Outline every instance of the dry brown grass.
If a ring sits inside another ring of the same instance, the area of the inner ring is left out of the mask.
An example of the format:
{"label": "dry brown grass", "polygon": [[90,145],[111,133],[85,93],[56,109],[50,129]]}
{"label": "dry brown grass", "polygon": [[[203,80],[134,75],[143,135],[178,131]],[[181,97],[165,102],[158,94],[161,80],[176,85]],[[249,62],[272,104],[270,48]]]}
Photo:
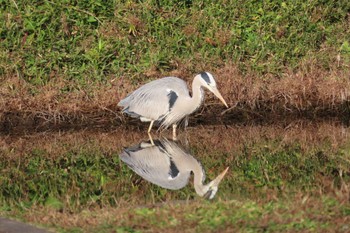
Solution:
{"label": "dry brown grass", "polygon": [[[297,73],[287,72],[283,78],[265,77],[256,77],[249,75],[242,75],[234,65],[227,65],[214,71],[220,89],[228,103],[230,107],[227,111],[211,94],[203,108],[192,117],[202,121],[211,122],[213,116],[221,113],[223,122],[227,124],[233,121],[243,121],[255,119],[263,120],[270,119],[282,119],[289,116],[328,117],[345,117],[349,111],[350,82],[348,72],[330,72],[314,69],[309,73]],[[16,77],[6,78],[1,86],[0,113],[1,131],[9,133],[26,129],[35,129],[49,127],[60,127],[65,126],[70,127],[96,125],[107,127],[112,124],[119,125],[123,119],[117,106],[117,102],[142,83],[135,85],[126,77],[115,78],[105,85],[88,84],[85,88],[78,87],[73,83],[68,83],[58,78],[43,87],[35,87]],[[182,77],[191,85],[193,74],[188,71],[185,64],[179,64],[174,60],[175,70],[167,74],[162,74],[157,70],[150,71],[150,78],[159,78],[165,75],[174,75]],[[62,91],[67,87],[74,90],[66,92]]]}
{"label": "dry brown grass", "polygon": [[283,78],[279,79],[271,77],[266,78],[262,77],[244,77],[238,73],[237,69],[231,66],[227,66],[217,71],[217,76],[220,77],[221,83],[225,83],[222,88],[224,95],[233,106],[237,103],[242,109],[246,108],[252,111],[271,113],[271,114],[300,113],[322,114],[322,110],[326,115],[332,112],[336,114],[342,114],[347,110],[343,108],[349,99],[349,91],[350,83],[348,79],[349,75],[348,73],[329,72],[314,70],[310,73],[293,73],[289,72],[285,74]]}

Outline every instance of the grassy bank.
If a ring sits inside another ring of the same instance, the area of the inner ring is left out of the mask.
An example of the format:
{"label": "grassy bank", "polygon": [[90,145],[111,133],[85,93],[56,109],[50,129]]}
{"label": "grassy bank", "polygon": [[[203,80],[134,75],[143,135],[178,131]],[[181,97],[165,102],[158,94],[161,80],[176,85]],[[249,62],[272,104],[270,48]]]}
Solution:
{"label": "grassy bank", "polygon": [[[217,77],[220,89],[233,111],[226,112],[226,119],[250,119],[258,116],[269,119],[273,116],[283,117],[289,114],[315,116],[346,116],[349,111],[349,78],[350,44],[349,14],[350,4],[347,0],[336,1],[301,1],[287,2],[276,0],[267,2],[235,1],[202,2],[161,1],[64,1],[12,1],[8,3],[1,2],[0,13],[3,22],[0,33],[0,63],[1,91],[0,108],[1,131],[10,132],[17,126],[20,130],[28,127],[39,128],[43,125],[54,125],[59,123],[74,125],[95,125],[102,122],[110,124],[121,117],[117,112],[116,103],[134,88],[149,80],[168,75],[180,76],[190,83],[194,75],[203,70],[210,71]],[[223,112],[222,108],[209,110],[215,115]],[[206,105],[213,106],[211,99]]]}

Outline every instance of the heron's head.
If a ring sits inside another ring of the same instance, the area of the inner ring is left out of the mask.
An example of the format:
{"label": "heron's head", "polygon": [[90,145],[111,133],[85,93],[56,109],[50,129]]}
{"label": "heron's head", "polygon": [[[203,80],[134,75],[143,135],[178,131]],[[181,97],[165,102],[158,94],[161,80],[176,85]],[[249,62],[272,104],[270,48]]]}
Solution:
{"label": "heron's head", "polygon": [[229,168],[228,166],[223,172],[212,181],[211,182],[207,184],[202,187],[201,193],[196,192],[201,196],[205,197],[203,198],[211,199],[215,196],[218,190],[218,187],[223,178],[227,172]]}
{"label": "heron's head", "polygon": [[203,72],[197,75],[198,79],[199,78],[201,86],[206,88],[210,91],[217,97],[221,100],[226,107],[228,107],[228,106],[226,102],[222,96],[217,88],[216,82],[213,76],[213,75],[208,72]]}

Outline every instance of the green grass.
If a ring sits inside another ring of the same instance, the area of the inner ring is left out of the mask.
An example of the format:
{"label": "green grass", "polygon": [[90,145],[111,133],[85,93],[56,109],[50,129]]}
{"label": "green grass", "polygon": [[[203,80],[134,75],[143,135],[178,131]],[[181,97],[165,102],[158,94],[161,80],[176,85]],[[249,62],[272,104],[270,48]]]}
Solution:
{"label": "green grass", "polygon": [[327,0],[299,1],[229,1],[223,0],[215,2],[209,1],[133,1],[101,0],[81,1],[14,0],[0,2],[0,13],[3,23],[0,29],[1,48],[0,59],[0,73],[3,79],[15,75],[33,84],[43,85],[57,79],[71,81],[78,87],[97,82],[103,83],[116,77],[130,77],[136,81],[147,77],[147,73],[153,70],[163,73],[182,67],[192,74],[204,69],[211,70],[229,63],[237,64],[243,72],[249,71],[260,75],[271,74],[279,76],[287,69],[302,69],[309,60],[326,70],[334,67],[336,55],[341,55],[341,61],[348,62],[350,57],[350,29],[348,23],[348,14],[350,10],[350,4],[348,0],[333,1]]}

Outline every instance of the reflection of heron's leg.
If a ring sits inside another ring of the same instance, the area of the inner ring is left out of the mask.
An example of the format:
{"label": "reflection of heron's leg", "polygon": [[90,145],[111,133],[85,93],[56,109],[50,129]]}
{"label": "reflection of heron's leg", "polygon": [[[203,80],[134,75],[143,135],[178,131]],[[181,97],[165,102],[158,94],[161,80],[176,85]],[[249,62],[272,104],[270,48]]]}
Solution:
{"label": "reflection of heron's leg", "polygon": [[154,146],[153,138],[152,137],[150,133],[148,132],[149,139],[152,145]]}
{"label": "reflection of heron's leg", "polygon": [[176,124],[173,124],[173,140],[177,140],[176,134],[176,130],[177,126]]}
{"label": "reflection of heron's leg", "polygon": [[151,121],[151,122],[149,126],[148,132],[149,134],[151,130],[153,125],[154,121]]}
{"label": "reflection of heron's leg", "polygon": [[185,134],[185,142],[184,144],[189,151],[190,148],[189,147],[188,136],[187,129],[189,117],[187,115],[184,120],[184,124],[185,128],[184,132]]}
{"label": "reflection of heron's leg", "polygon": [[184,142],[185,150],[186,148],[189,152],[190,149],[189,142],[187,134],[187,131],[185,131],[185,137]]}
{"label": "reflection of heron's leg", "polygon": [[189,117],[187,115],[184,120],[184,129],[186,130],[187,129]]}

